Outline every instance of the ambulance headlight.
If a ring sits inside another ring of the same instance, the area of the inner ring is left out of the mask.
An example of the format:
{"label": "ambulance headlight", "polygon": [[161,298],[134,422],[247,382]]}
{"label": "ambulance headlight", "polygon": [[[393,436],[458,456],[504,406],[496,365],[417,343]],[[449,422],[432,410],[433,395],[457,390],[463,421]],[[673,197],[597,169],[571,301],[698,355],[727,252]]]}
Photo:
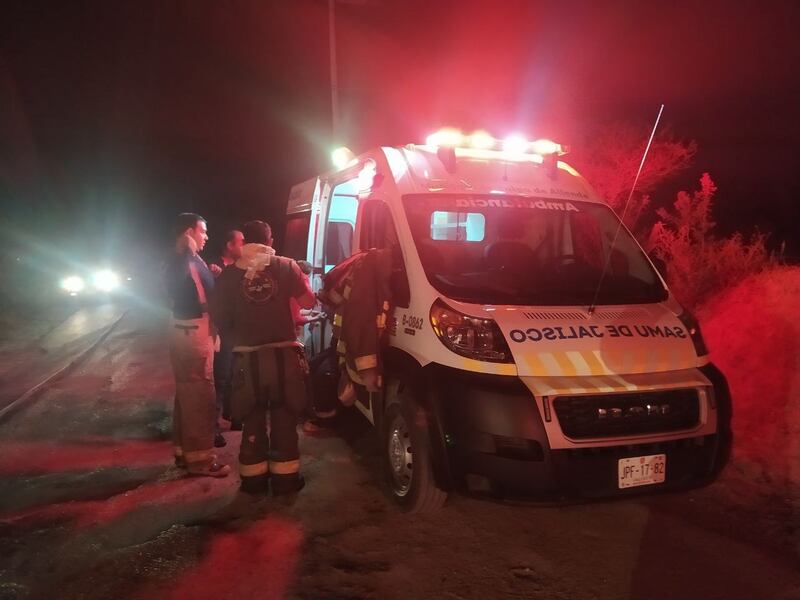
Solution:
{"label": "ambulance headlight", "polygon": [[115,290],[119,287],[120,283],[118,275],[112,271],[108,270],[102,270],[93,274],[92,281],[94,287],[101,292],[110,292]]}
{"label": "ambulance headlight", "polygon": [[698,321],[690,312],[684,309],[684,311],[677,317],[679,319],[686,329],[693,344],[698,357],[708,356],[709,352],[703,338]]}
{"label": "ambulance headlight", "polygon": [[456,311],[444,304],[441,300],[437,300],[433,305],[430,312],[430,320],[434,331],[444,345],[457,354],[477,360],[508,363],[513,361],[511,353],[502,333],[494,320],[469,316]]}
{"label": "ambulance headlight", "polygon": [[62,280],[60,285],[63,290],[71,295],[76,295],[80,292],[84,290],[85,286],[85,282],[81,277],[77,276],[68,276]]}

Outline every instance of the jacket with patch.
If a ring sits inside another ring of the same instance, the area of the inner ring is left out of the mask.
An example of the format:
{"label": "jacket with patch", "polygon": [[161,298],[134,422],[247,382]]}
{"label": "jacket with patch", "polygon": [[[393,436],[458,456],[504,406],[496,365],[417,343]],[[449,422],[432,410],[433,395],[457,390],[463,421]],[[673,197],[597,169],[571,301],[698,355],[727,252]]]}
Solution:
{"label": "jacket with patch", "polygon": [[276,255],[272,248],[259,244],[246,244],[242,249],[242,255],[235,264],[228,267],[219,275],[210,303],[211,316],[219,330],[238,347],[245,346],[249,347],[280,342],[290,342],[295,340],[295,327],[289,300],[304,295],[309,284],[294,260]]}

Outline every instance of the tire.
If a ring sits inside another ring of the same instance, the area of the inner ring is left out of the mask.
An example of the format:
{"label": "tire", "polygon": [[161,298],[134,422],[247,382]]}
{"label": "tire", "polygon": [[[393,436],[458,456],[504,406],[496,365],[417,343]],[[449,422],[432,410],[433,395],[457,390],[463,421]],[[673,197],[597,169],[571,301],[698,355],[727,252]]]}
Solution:
{"label": "tire", "polygon": [[382,452],[390,490],[393,497],[406,511],[413,513],[427,513],[435,511],[442,507],[447,497],[447,493],[437,486],[433,472],[428,425],[425,413],[414,400],[407,386],[394,384],[387,389],[398,391],[388,397],[383,416]]}

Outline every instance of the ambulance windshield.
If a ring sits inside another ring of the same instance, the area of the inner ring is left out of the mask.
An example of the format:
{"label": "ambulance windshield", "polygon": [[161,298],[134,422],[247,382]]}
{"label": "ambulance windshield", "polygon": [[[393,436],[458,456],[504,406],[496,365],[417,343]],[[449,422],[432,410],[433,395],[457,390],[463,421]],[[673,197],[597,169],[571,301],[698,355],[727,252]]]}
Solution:
{"label": "ambulance windshield", "polygon": [[475,303],[523,305],[588,305],[592,303],[606,260],[609,267],[597,297],[597,304],[624,304],[660,302],[667,298],[667,292],[642,251],[625,229],[620,230],[613,252],[609,253],[619,221],[610,208],[604,204],[502,195],[437,195],[406,195],[403,201],[413,237],[427,277],[436,289],[448,298]]}

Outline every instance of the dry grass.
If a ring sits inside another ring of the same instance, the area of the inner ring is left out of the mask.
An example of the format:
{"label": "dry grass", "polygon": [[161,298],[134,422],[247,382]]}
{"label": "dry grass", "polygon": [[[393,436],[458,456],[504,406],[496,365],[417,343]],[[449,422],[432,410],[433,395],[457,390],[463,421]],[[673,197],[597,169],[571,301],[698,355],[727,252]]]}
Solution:
{"label": "dry grass", "polygon": [[698,311],[712,359],[728,378],[733,400],[734,456],[738,459],[750,461],[760,466],[762,474],[779,488],[800,485],[800,323],[795,315],[800,291],[800,267],[777,267],[750,277],[716,296]]}

